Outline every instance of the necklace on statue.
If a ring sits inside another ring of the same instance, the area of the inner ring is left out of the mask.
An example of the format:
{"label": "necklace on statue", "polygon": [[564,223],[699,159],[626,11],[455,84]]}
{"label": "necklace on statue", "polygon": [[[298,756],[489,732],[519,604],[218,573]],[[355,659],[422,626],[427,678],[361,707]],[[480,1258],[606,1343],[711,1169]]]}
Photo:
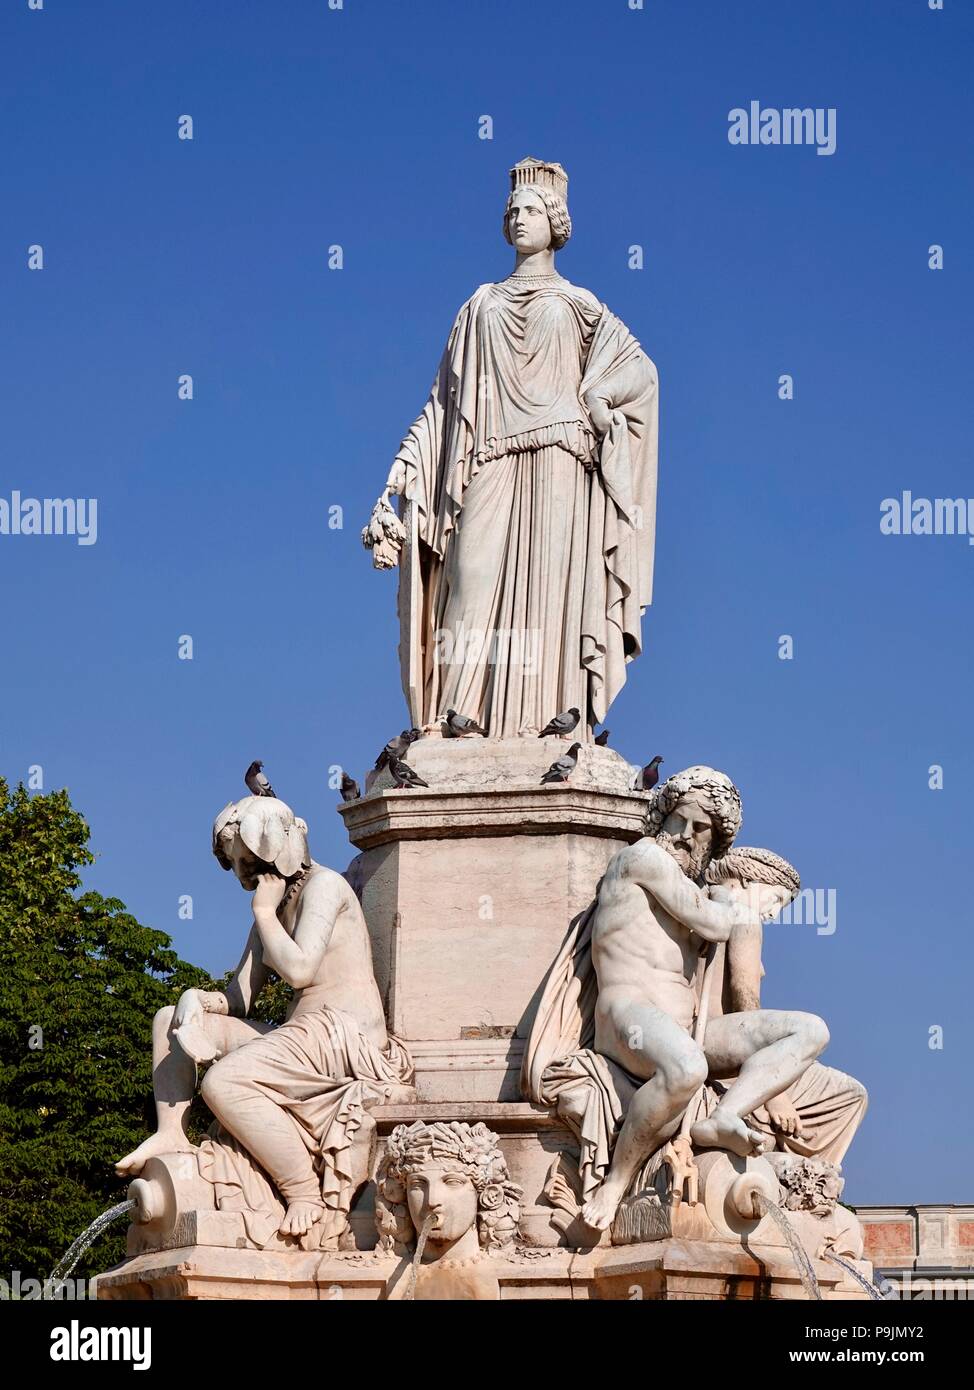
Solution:
{"label": "necklace on statue", "polygon": [[280,909],[283,910],[304,884],[310,872],[310,866],[303,868],[296,878],[294,878],[287,888],[280,904]]}

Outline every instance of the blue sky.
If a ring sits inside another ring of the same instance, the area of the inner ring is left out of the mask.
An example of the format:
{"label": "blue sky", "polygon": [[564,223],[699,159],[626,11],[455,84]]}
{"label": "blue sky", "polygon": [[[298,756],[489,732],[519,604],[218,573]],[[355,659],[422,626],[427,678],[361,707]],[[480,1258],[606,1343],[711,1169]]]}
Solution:
{"label": "blue sky", "polygon": [[[969,858],[973,548],[963,536],[881,536],[880,501],[908,489],[923,497],[971,497],[971,9],[954,0],[932,13],[924,0],[716,3],[490,3],[287,0],[92,0],[84,6],[7,0],[0,17],[5,145],[0,227],[3,411],[0,495],[97,497],[98,541],[0,535],[0,770],[14,782],[40,763],[46,789],[65,786],[90,821],[98,861],[87,880],[172,936],[181,954],[218,972],[234,963],[248,922],[246,898],[209,855],[209,825],[254,756],[311,826],[316,856],[339,869],[352,857],[326,776],[337,762],[360,774],[405,720],[396,658],[395,577],[374,573],[358,537],[402,434],[422,405],[455,310],[479,283],[505,276],[512,256],[499,230],[509,166],[529,152],[567,166],[575,234],[558,268],[610,304],[657,362],[661,379],[661,479],[655,604],[644,624],[645,651],[609,719],[614,745],[634,761],[711,762],[732,774],[745,798],[744,843],[769,846],[795,861],[807,886],[836,890],[836,932],[778,925],[767,932],[765,1003],[822,1012],[833,1031],[827,1059],[868,1084],[872,1108],[847,1161],[847,1199],[863,1203],[971,1201],[971,902],[961,870]],[[749,104],[836,108],[837,152],[728,144],[728,111]],[[193,374],[194,400],[176,398],[181,373]],[[178,920],[179,895],[194,896],[194,920]],[[777,398],[781,374],[794,376],[794,401]],[[44,270],[26,269],[32,244],[44,246]],[[927,268],[932,243],[944,245],[944,270]],[[193,115],[193,142],[176,138],[182,114]],[[644,270],[628,269],[630,245],[644,246]],[[177,659],[180,635],[193,636],[194,660]],[[794,637],[794,660],[778,660],[780,635]],[[330,245],[344,247],[344,269],[328,270]],[[930,765],[943,765],[943,790],[928,788]],[[493,140],[477,138],[481,115],[493,117]],[[344,508],[344,529],[328,529],[332,506]]]}

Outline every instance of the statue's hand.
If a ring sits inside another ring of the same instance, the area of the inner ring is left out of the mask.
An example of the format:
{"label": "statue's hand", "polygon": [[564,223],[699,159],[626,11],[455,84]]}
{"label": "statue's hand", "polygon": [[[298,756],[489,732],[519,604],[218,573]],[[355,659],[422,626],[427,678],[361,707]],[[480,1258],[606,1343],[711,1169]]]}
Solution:
{"label": "statue's hand", "polygon": [[772,1127],[777,1131],[789,1136],[800,1137],[803,1132],[800,1117],[787,1092],[783,1092],[779,1095],[768,1100],[765,1105]]}
{"label": "statue's hand", "polygon": [[606,401],[598,396],[591,394],[585,397],[585,402],[593,427],[600,436],[604,436],[610,429],[612,418],[612,413]]}
{"label": "statue's hand", "polygon": [[390,494],[395,495],[400,495],[404,492],[407,480],[405,464],[400,459],[396,459],[391,467],[383,494],[387,503]]}
{"label": "statue's hand", "polygon": [[178,1028],[191,1023],[200,1023],[204,1016],[203,1004],[198,990],[191,988],[183,992],[177,1003],[173,1018],[173,1028]]}
{"label": "statue's hand", "polygon": [[253,896],[252,904],[255,916],[261,912],[275,914],[282,901],[287,890],[287,881],[277,873],[265,873],[258,876],[258,886]]}

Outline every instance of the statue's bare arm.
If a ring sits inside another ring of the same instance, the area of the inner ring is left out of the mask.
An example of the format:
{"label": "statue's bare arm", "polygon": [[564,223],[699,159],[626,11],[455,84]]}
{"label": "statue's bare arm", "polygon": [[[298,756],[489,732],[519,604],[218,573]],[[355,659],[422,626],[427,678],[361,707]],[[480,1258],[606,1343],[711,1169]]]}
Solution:
{"label": "statue's bare arm", "polygon": [[760,1009],[760,983],[764,972],[761,959],[763,928],[760,918],[751,916],[745,921],[734,926],[728,941],[726,961],[728,980],[728,993],[731,1012],[744,1012]]}
{"label": "statue's bare arm", "polygon": [[709,942],[727,941],[735,924],[746,919],[745,910],[728,897],[724,901],[709,897],[686,876],[672,857],[657,844],[641,844],[631,848],[627,855],[625,869],[627,877],[650,893],[668,915],[698,936]]}
{"label": "statue's bare arm", "polygon": [[184,991],[177,1004],[172,1024],[177,1029],[189,1023],[201,1023],[205,1014],[226,1014],[237,1017],[246,1018],[269,977],[269,970],[264,964],[261,943],[256,924],[252,924],[240,963],[230,977],[223,991],[210,991],[193,988]]}
{"label": "statue's bare arm", "polygon": [[259,934],[255,922],[251,927],[241,960],[229,980],[225,992],[231,1015],[242,1017],[247,1016],[267,981],[270,973],[264,963]]}
{"label": "statue's bare arm", "polygon": [[323,958],[331,940],[337,916],[344,904],[344,881],[337,874],[317,873],[302,892],[293,936],[288,933],[277,918],[276,911],[284,892],[283,880],[274,875],[262,875],[254,899],[254,916],[261,943],[264,963],[295,989],[305,989],[316,980]]}

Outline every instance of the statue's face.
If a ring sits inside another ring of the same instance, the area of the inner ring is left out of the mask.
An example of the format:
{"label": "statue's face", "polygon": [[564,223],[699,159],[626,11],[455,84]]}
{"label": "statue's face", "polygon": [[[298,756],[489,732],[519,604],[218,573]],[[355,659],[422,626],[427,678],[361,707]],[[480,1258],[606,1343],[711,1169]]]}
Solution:
{"label": "statue's face", "polygon": [[745,883],[736,878],[728,878],[722,885],[732,896],[746,905],[752,915],[756,915],[763,921],[770,921],[793,899],[793,893],[787,887],[756,882]]}
{"label": "statue's face", "polygon": [[477,1192],[468,1174],[460,1168],[447,1164],[428,1163],[420,1170],[410,1173],[405,1181],[408,1207],[413,1224],[418,1234],[429,1215],[433,1217],[428,1238],[432,1243],[453,1244],[466,1234],[476,1222],[478,1205]]}
{"label": "statue's face", "polygon": [[517,252],[527,255],[546,250],[551,246],[552,235],[547,210],[539,195],[527,188],[515,193],[511,199],[508,216],[508,233]]}
{"label": "statue's face", "polygon": [[256,890],[258,883],[258,875],[267,871],[267,866],[260,860],[244,845],[239,833],[234,833],[231,841],[228,836],[224,842],[223,847],[232,869],[244,889],[251,892]]}
{"label": "statue's face", "polygon": [[792,899],[793,895],[790,889],[782,886],[755,883],[750,886],[752,898],[762,921],[769,921],[776,916]]}
{"label": "statue's face", "polygon": [[660,838],[664,846],[677,862],[685,874],[692,878],[698,878],[706,868],[712,854],[713,824],[706,800],[700,792],[689,792],[682,797],[663,823]]}

